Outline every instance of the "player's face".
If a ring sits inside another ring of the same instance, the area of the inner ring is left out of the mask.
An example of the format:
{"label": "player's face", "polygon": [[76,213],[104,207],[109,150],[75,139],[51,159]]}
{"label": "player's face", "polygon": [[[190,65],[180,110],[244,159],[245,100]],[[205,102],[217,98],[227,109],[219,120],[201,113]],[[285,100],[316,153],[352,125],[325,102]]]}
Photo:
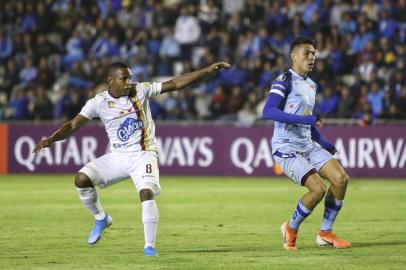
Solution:
{"label": "player's face", "polygon": [[302,44],[293,50],[292,55],[293,65],[301,75],[303,75],[307,74],[312,71],[315,61],[316,57],[315,56],[315,52],[316,52],[313,46],[309,44]]}
{"label": "player's face", "polygon": [[117,69],[108,79],[108,81],[111,93],[117,97],[124,96],[129,96],[131,77],[131,71],[127,68],[123,68],[121,69]]}

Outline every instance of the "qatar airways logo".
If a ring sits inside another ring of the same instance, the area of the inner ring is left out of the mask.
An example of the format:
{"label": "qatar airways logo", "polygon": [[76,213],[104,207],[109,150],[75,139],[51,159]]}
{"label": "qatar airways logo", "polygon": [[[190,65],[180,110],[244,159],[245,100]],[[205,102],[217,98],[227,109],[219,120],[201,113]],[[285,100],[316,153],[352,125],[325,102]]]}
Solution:
{"label": "qatar airways logo", "polygon": [[117,133],[118,138],[122,141],[124,142],[128,140],[129,138],[135,131],[143,128],[143,124],[142,121],[131,118],[127,118],[124,122],[124,123],[119,126]]}

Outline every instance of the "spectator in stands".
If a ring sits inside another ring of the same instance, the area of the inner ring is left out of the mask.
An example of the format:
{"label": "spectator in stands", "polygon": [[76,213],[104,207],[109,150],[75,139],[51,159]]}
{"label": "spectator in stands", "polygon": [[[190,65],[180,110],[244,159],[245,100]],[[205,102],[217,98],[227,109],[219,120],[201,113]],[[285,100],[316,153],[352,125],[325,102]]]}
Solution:
{"label": "spectator in stands", "polygon": [[340,90],[340,99],[338,104],[337,113],[337,117],[340,118],[350,118],[354,116],[355,102],[356,98],[351,91],[349,87],[345,85],[341,85]]}
{"label": "spectator in stands", "polygon": [[6,34],[4,30],[0,30],[0,62],[4,62],[6,60],[12,55],[13,51],[13,43],[11,38],[10,35]]}
{"label": "spectator in stands", "polygon": [[[285,67],[288,46],[295,36],[313,34],[318,43],[318,57],[322,58],[311,77],[318,80],[320,91],[329,86],[345,82],[355,100],[364,100],[359,104],[365,104],[369,92],[359,95],[362,84],[378,80],[381,89],[388,89],[384,98],[383,114],[400,97],[403,84],[399,70],[404,72],[406,60],[406,30],[404,26],[406,7],[404,1],[340,1],[243,1],[239,0],[205,1],[142,1],[135,5],[132,1],[75,1],[0,1],[1,16],[0,49],[0,60],[3,64],[2,88],[8,99],[13,98],[20,83],[36,86],[44,86],[47,92],[66,86],[66,78],[72,78],[73,63],[79,62],[92,85],[98,87],[105,74],[105,68],[113,60],[127,59],[137,77],[143,80],[157,76],[172,76],[186,71],[190,72],[221,58],[235,64],[233,68],[219,74],[208,83],[203,83],[204,95],[193,93],[179,97],[179,102],[189,108],[191,100],[200,101],[203,109],[207,100],[211,101],[214,90],[219,86],[228,91],[235,86],[241,87],[246,100],[253,88],[267,89],[269,81],[276,78]],[[78,86],[89,95],[95,90],[87,85]],[[344,108],[339,108],[330,117],[342,117]],[[192,113],[192,117],[207,118],[207,113]],[[24,67],[27,59],[32,59],[32,70]],[[262,93],[257,102],[264,103]],[[340,98],[347,97],[340,89]],[[69,86],[79,87],[70,80]],[[53,107],[61,107],[58,100]],[[345,100],[342,107],[349,106]],[[23,80],[18,77],[24,73]]]}
{"label": "spectator in stands", "polygon": [[174,36],[177,41],[181,47],[181,56],[183,60],[188,60],[191,56],[191,52],[193,47],[200,38],[201,34],[201,29],[197,19],[193,15],[192,13],[194,9],[193,5],[185,5],[181,7],[180,16],[177,18],[175,26],[175,32]]}
{"label": "spectator in stands", "polygon": [[318,106],[318,107],[317,111],[321,118],[329,118],[333,116],[337,109],[337,107],[339,103],[339,98],[337,94],[335,93],[331,87],[326,87],[323,91],[322,99],[321,100]]}
{"label": "spectator in stands", "polygon": [[380,36],[388,39],[391,40],[394,38],[395,32],[397,29],[397,25],[395,21],[391,18],[389,12],[386,10],[384,9],[380,11],[379,27],[379,34]]}
{"label": "spectator in stands", "polygon": [[29,84],[37,78],[38,74],[38,70],[36,66],[34,66],[33,60],[30,58],[29,58],[25,61],[24,66],[24,68],[20,70],[19,77],[20,81],[22,84],[27,85]]}
{"label": "spectator in stands", "polygon": [[377,119],[377,115],[373,112],[369,103],[365,103],[361,109],[356,114],[356,119],[358,119],[361,126],[365,126],[370,125],[374,122],[373,121]]}
{"label": "spectator in stands", "polygon": [[28,106],[30,102],[28,92],[27,90],[20,87],[16,89],[16,92],[15,97],[10,98],[7,109],[6,116],[7,119],[16,120],[22,120],[29,119],[29,113]]}
{"label": "spectator in stands", "polygon": [[33,119],[37,121],[42,120],[51,120],[53,117],[52,113],[53,107],[53,106],[49,98],[47,97],[46,90],[43,86],[39,85],[35,88],[34,99],[32,103],[32,106],[30,106],[30,113],[33,117]]}
{"label": "spectator in stands", "polygon": [[382,114],[383,110],[384,98],[384,92],[377,81],[373,81],[372,83],[371,81],[370,91],[367,97],[367,101],[371,104],[371,109],[374,114],[378,116]]}

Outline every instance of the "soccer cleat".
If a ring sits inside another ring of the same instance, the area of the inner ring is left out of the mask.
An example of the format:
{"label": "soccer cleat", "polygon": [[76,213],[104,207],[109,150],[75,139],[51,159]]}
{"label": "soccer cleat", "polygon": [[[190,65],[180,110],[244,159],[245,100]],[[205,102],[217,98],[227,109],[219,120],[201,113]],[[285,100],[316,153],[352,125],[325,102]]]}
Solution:
{"label": "soccer cleat", "polygon": [[92,230],[89,236],[88,240],[88,244],[92,245],[97,243],[101,238],[103,231],[112,224],[113,220],[106,212],[105,217],[103,220],[98,220],[96,219]]}
{"label": "soccer cleat", "polygon": [[155,248],[151,246],[148,246],[144,248],[144,255],[147,256],[158,256],[157,252],[156,254],[156,250]]}
{"label": "soccer cleat", "polygon": [[333,247],[342,249],[344,248],[348,248],[352,246],[350,242],[346,241],[341,239],[337,236],[330,230],[331,231],[320,231],[317,236],[316,238],[316,242],[321,246],[333,246]]}
{"label": "soccer cleat", "polygon": [[296,242],[297,236],[297,232],[290,228],[288,224],[288,222],[284,222],[281,227],[281,231],[283,236],[284,245],[285,250],[290,251],[297,251]]}

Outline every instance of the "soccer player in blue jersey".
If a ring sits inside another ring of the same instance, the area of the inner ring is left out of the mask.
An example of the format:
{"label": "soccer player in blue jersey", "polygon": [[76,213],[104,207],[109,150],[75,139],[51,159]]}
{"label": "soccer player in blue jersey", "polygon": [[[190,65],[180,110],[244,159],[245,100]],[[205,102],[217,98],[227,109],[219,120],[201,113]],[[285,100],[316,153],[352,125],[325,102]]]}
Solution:
{"label": "soccer player in blue jersey", "polygon": [[[322,223],[315,241],[322,246],[332,246],[338,248],[347,248],[351,246],[349,242],[341,239],[332,232],[332,226],[343,204],[349,177],[338,161],[333,158],[336,149],[318,130],[315,126],[322,126],[322,121],[311,113],[314,107],[317,84],[308,77],[314,66],[315,56],[314,40],[304,37],[298,37],[293,41],[290,51],[293,66],[274,80],[263,112],[263,118],[274,120],[274,131],[272,142],[273,156],[277,164],[281,167],[285,174],[298,184],[306,187],[309,191],[301,197],[290,221],[283,223],[281,227],[284,243],[284,248],[289,251],[297,251],[296,242],[299,226],[321,200],[325,198],[325,208]],[[323,179],[331,183],[327,189]]]}

